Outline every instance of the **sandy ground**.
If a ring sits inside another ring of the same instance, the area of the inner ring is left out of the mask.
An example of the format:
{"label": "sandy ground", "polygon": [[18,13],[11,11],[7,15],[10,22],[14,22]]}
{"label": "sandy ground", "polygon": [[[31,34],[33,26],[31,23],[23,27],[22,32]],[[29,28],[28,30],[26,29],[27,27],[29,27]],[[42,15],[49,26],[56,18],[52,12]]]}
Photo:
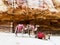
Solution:
{"label": "sandy ground", "polygon": [[[14,33],[6,33],[0,32],[0,45],[55,45],[55,41],[56,40],[52,39],[56,37],[52,37],[51,36],[52,40],[43,40],[35,38],[34,39],[34,35],[33,37],[31,36],[30,38],[28,34],[23,34],[23,37],[22,34],[18,34],[18,37],[16,37]],[[56,43],[56,45],[60,45],[58,44]],[[57,39],[57,41],[58,41],[58,40]]]}
{"label": "sandy ground", "polygon": [[23,34],[23,37],[22,34],[18,34],[18,37],[16,37],[14,33],[6,33],[0,32],[0,45],[60,45],[59,40],[60,42],[60,36],[51,36],[51,39],[49,40],[43,40],[35,38],[34,39],[34,35],[33,37],[31,36],[30,38],[28,34]]}
{"label": "sandy ground", "polygon": [[51,37],[50,41],[56,45],[60,45],[60,36],[51,36]]}

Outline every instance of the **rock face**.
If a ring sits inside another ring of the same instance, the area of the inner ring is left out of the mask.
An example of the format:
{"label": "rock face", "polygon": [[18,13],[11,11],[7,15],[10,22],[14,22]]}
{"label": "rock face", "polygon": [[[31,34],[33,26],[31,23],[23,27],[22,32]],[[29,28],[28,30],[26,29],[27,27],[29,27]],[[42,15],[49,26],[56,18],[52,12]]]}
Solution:
{"label": "rock face", "polygon": [[56,8],[56,9],[60,11],[60,0],[53,0],[54,4]]}
{"label": "rock face", "polygon": [[[40,25],[40,28],[38,29],[45,30],[60,30],[60,12],[56,13],[55,12],[51,12],[48,10],[44,10],[44,11],[36,9],[30,8],[25,8],[27,7],[23,8],[19,7],[15,9],[14,9],[11,7],[9,7],[8,11],[0,13],[0,20],[1,22],[6,21],[4,23],[7,21],[11,22],[12,21],[17,23],[18,22],[24,21],[28,21],[33,20],[34,23],[37,22],[35,23]],[[55,4],[55,8],[59,11],[60,11],[60,6],[59,2],[60,4],[59,0],[53,0],[54,4]],[[57,2],[58,2],[58,3],[57,4]],[[26,23],[27,23],[28,22],[26,22]]]}
{"label": "rock face", "polygon": [[53,0],[53,1],[55,5],[60,6],[60,0]]}

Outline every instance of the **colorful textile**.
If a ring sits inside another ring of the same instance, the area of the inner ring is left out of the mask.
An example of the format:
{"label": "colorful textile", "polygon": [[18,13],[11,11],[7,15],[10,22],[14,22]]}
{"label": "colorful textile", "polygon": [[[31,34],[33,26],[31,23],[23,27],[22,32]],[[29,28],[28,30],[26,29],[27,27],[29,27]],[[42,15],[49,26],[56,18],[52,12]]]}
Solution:
{"label": "colorful textile", "polygon": [[18,33],[22,31],[24,26],[22,25],[24,24],[18,24],[16,27],[15,31],[19,32]]}
{"label": "colorful textile", "polygon": [[45,37],[44,33],[40,32],[38,32],[38,35],[37,35],[39,39],[41,39]]}

